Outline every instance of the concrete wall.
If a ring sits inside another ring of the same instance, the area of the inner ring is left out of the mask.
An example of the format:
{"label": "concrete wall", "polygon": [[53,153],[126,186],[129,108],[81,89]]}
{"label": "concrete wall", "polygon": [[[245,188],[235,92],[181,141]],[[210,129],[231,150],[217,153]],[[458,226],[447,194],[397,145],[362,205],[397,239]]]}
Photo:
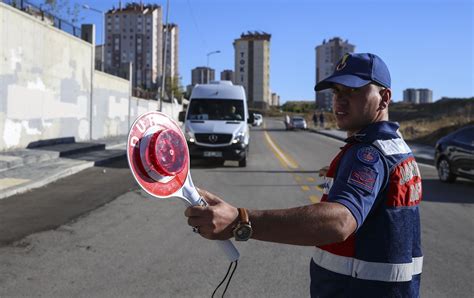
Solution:
{"label": "concrete wall", "polygon": [[129,114],[129,102],[130,92],[129,81],[98,71],[94,71],[94,82],[92,108],[93,121],[92,124],[92,138],[97,139],[104,138],[108,136],[113,136],[127,134],[128,132]]}
{"label": "concrete wall", "polygon": [[62,136],[73,136],[80,140],[89,139],[89,112],[91,81],[91,60],[92,54],[91,45],[73,36],[35,19],[7,5],[0,3],[0,150],[18,147],[25,147],[29,142]]}
{"label": "concrete wall", "polygon": [[[130,87],[128,81],[94,70],[93,60],[94,50],[93,45],[57,29],[7,5],[0,3],[0,151],[26,147],[30,142],[45,139],[75,136],[76,142],[128,134],[128,127],[138,115],[144,112],[158,109],[158,103],[154,101],[132,98],[130,102],[130,115],[129,110]],[[176,118],[181,106],[177,104],[163,104],[163,111]]]}

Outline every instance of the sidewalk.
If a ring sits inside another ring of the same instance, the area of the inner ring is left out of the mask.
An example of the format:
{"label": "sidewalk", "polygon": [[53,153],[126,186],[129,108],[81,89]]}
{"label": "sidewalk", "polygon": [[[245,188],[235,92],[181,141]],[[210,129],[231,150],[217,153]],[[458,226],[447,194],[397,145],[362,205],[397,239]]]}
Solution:
{"label": "sidewalk", "polygon": [[0,199],[2,199],[40,187],[67,176],[72,175],[90,167],[101,165],[122,158],[126,156],[126,145],[127,135],[88,142],[75,142],[73,138],[66,138],[42,141],[37,142],[30,144],[29,149],[22,149],[0,153]]}
{"label": "sidewalk", "polygon": [[[422,163],[434,166],[434,156],[435,148],[427,145],[408,142],[407,143],[415,156],[416,160],[420,163]],[[346,139],[346,132],[340,130],[332,129],[322,129],[308,128],[309,131],[327,136],[333,138],[343,141]]]}

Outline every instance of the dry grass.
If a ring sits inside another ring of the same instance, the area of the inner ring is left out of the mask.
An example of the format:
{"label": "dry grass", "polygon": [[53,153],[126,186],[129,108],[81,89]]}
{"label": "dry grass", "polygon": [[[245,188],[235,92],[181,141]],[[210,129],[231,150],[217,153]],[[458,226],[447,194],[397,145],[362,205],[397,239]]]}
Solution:
{"label": "dry grass", "polygon": [[[468,99],[450,99],[442,100],[429,104],[413,104],[399,103],[391,104],[390,109],[390,120],[400,123],[400,130],[406,140],[409,141],[434,146],[438,139],[463,126],[474,124],[474,98]],[[327,112],[325,115],[326,128],[337,128],[334,114]],[[309,125],[312,126],[312,118],[313,112],[304,115]]]}

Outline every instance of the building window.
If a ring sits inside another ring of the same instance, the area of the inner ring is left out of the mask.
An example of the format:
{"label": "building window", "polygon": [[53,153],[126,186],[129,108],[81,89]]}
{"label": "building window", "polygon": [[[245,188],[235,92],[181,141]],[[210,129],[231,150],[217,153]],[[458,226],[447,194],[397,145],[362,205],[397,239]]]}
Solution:
{"label": "building window", "polygon": [[240,67],[240,72],[244,72],[244,68],[242,67]]}

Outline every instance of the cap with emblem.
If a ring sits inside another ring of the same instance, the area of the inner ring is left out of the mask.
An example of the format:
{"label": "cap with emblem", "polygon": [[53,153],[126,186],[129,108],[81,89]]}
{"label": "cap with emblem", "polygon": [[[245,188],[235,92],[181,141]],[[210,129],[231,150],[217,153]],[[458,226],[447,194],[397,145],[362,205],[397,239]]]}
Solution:
{"label": "cap with emblem", "polygon": [[317,83],[314,89],[315,91],[319,91],[330,88],[335,83],[352,88],[359,88],[370,83],[374,83],[390,89],[391,83],[391,78],[388,68],[381,58],[374,54],[368,53],[346,53],[338,63],[332,75]]}

